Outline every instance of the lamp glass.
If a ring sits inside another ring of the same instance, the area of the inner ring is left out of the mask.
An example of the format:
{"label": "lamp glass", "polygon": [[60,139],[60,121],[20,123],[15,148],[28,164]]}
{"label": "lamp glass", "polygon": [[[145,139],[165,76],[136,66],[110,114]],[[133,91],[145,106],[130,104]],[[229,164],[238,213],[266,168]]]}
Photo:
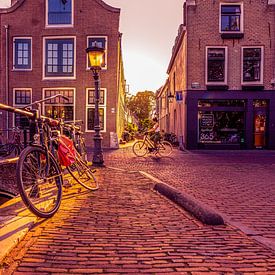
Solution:
{"label": "lamp glass", "polygon": [[88,54],[90,64],[88,64],[92,67],[102,67],[103,63],[103,58],[105,51],[103,48],[95,47],[90,47],[86,49],[86,51]]}

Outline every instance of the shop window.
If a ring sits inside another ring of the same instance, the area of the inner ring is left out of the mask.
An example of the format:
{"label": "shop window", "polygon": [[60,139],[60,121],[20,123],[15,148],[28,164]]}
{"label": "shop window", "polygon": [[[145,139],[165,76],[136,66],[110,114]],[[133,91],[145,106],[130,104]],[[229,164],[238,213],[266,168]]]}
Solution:
{"label": "shop window", "polygon": [[70,99],[68,101],[60,97],[57,97],[53,99],[49,100],[44,103],[44,114],[47,116],[55,119],[62,118],[66,121],[69,121],[74,120],[74,89],[44,89],[43,94],[44,92],[44,98],[47,98],[55,95],[60,94]]}
{"label": "shop window", "polygon": [[65,39],[45,39],[45,46],[46,50],[45,55],[45,77],[73,77],[75,68],[74,53],[74,38],[69,38]]}
{"label": "shop window", "polygon": [[[86,131],[94,131],[95,121],[94,123],[95,105],[95,89],[89,88],[86,91],[87,96],[86,115]],[[106,131],[106,89],[102,88],[100,89],[99,108],[99,120],[100,126],[102,131]]]}
{"label": "shop window", "polygon": [[13,69],[16,70],[30,70],[32,69],[31,48],[31,38],[14,38],[14,49],[13,54],[14,52],[13,61]]}
{"label": "shop window", "polygon": [[245,100],[199,100],[198,103],[198,107],[245,107]]}
{"label": "shop window", "polygon": [[[15,88],[13,92],[14,96],[14,107],[18,108],[22,108],[31,103],[32,99],[31,100],[32,94],[32,93],[31,89],[21,89],[17,88],[16,90]],[[20,127],[21,128],[28,127],[29,125],[29,120],[26,116],[18,114],[14,114],[14,126]]]}
{"label": "shop window", "polygon": [[222,3],[220,7],[220,31],[222,35],[223,38],[239,38],[243,37],[243,14],[242,10],[243,6],[242,4],[226,4]]}
{"label": "shop window", "polygon": [[[97,46],[102,48],[106,50],[105,51],[103,58],[102,69],[107,69],[107,37],[105,36],[95,36],[91,37],[88,37],[88,47],[91,47],[97,45]],[[87,68],[88,70],[91,66],[90,67],[90,62],[87,56]]]}
{"label": "shop window", "polygon": [[242,52],[242,83],[245,84],[261,84],[263,81],[263,47],[257,47],[253,48],[249,47],[243,47]]}
{"label": "shop window", "polygon": [[219,48],[221,47],[207,47],[206,50],[206,55],[207,59],[206,66],[206,84],[209,85],[226,85],[227,81],[227,48],[225,47]]}
{"label": "shop window", "polygon": [[74,0],[48,0],[47,3],[46,7],[47,13],[46,12],[47,18],[47,26],[61,26],[63,27],[67,25],[72,25],[73,20],[72,5],[72,1]]}
{"label": "shop window", "polygon": [[244,112],[228,111],[199,111],[198,116],[198,124],[199,129],[198,134],[198,143],[221,144],[239,144],[244,142]]}

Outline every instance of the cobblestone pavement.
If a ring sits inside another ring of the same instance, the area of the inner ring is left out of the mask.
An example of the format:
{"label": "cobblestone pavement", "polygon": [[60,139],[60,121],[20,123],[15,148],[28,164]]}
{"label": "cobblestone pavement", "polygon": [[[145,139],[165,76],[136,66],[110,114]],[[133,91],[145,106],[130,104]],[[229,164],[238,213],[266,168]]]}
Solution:
{"label": "cobblestone pavement", "polygon": [[[206,226],[199,223],[187,213],[157,193],[152,190],[153,182],[136,172],[127,172],[116,169],[103,168],[99,171],[102,176],[100,189],[95,192],[88,192],[82,189],[73,195],[65,195],[59,211],[49,220],[43,221],[30,231],[22,242],[12,251],[3,264],[2,274],[57,274],[198,274],[239,274],[275,274],[275,252],[259,244],[232,226]],[[110,164],[110,155],[107,160]]]}
{"label": "cobblestone pavement", "polygon": [[128,170],[141,170],[151,174],[166,183],[193,196],[200,201],[210,206],[219,212],[234,224],[243,229],[248,235],[253,235],[261,241],[270,243],[275,248],[275,151],[199,151],[183,152],[175,149],[170,158],[157,158],[153,155],[140,158],[134,156],[130,147],[105,153],[105,161],[108,166],[119,167]]}

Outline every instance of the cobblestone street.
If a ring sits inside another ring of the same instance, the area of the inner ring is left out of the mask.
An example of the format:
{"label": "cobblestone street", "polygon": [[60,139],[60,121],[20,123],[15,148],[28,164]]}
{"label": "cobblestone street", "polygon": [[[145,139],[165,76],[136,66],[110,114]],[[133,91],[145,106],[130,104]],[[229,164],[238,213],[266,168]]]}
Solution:
{"label": "cobblestone street", "polygon": [[[275,252],[245,234],[237,228],[228,224],[220,226],[207,226],[202,224],[188,213],[153,190],[154,182],[133,170],[141,170],[152,173],[156,177],[182,188],[203,200],[218,208],[221,212],[234,202],[234,195],[237,199],[237,194],[228,194],[232,190],[237,190],[237,183],[245,178],[248,185],[250,176],[255,191],[247,194],[257,197],[255,176],[267,171],[264,178],[269,185],[269,199],[274,198],[271,179],[272,169],[271,152],[265,164],[260,164],[264,157],[261,151],[255,161],[247,151],[249,158],[239,158],[233,162],[235,152],[226,156],[220,153],[184,153],[176,150],[171,158],[159,159],[150,157],[136,158],[131,152],[131,147],[116,151],[103,152],[107,168],[100,169],[100,190],[91,193],[79,187],[72,194],[65,194],[59,211],[50,219],[37,224],[8,256],[2,264],[2,274],[154,274],[275,274]],[[243,197],[248,188],[243,187],[238,194],[246,204],[235,203],[236,212],[233,218],[237,221],[246,215],[245,223],[248,227],[253,225],[253,217],[257,218],[253,230],[261,230],[266,238],[274,236],[274,217],[272,225],[272,216],[266,217],[266,213],[274,214],[269,205],[262,219],[257,211],[250,210],[248,202],[254,199]],[[264,201],[258,198],[256,205],[264,206]],[[232,171],[238,169],[240,176],[236,176]],[[228,189],[225,182],[232,177]],[[210,189],[204,194],[200,189],[204,184],[204,190]],[[225,214],[234,213],[233,208]],[[263,186],[258,193],[265,191]],[[230,201],[221,201],[230,197]],[[213,189],[215,182],[219,185]],[[218,191],[223,196],[218,196]],[[196,189],[192,190],[196,183]]]}
{"label": "cobblestone street", "polygon": [[131,152],[131,146],[119,151],[111,151],[107,153],[105,159],[108,166],[120,167],[129,170],[140,170],[145,171],[153,175],[157,178],[170,185],[189,194],[220,212],[226,219],[247,231],[250,235],[254,235],[266,242],[270,242],[275,248],[275,152],[269,151],[197,151],[183,152],[175,149],[171,157],[158,159],[152,155],[148,157],[138,158]]}

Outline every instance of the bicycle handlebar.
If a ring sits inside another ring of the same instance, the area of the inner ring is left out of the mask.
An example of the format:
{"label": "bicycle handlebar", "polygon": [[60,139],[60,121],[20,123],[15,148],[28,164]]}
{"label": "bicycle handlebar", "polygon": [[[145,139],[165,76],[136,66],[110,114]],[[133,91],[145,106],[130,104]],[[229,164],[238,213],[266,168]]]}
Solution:
{"label": "bicycle handlebar", "polygon": [[69,98],[63,95],[59,94],[49,97],[45,98],[46,99],[39,100],[25,106],[24,108],[27,108],[36,104],[37,104],[53,99],[57,97],[60,97],[68,101],[69,101]]}

